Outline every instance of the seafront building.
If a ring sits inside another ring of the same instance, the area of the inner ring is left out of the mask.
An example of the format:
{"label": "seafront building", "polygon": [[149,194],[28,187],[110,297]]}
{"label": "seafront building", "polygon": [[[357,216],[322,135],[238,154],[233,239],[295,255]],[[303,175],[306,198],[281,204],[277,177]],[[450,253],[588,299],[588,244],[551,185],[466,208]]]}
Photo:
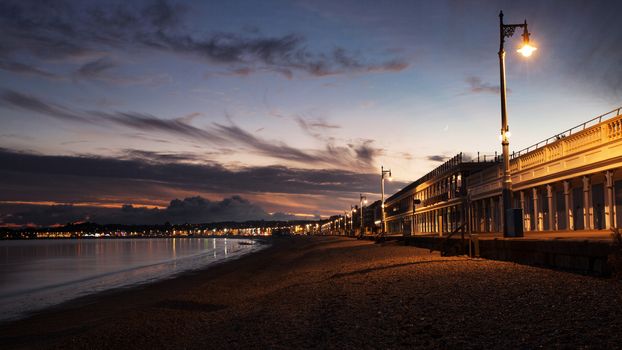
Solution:
{"label": "seafront building", "polygon": [[454,230],[467,218],[467,187],[471,174],[496,165],[497,157],[468,159],[460,153],[435,169],[391,196],[385,202],[387,233],[392,234],[397,233],[407,235],[425,233],[446,233]]}
{"label": "seafront building", "polygon": [[[514,208],[521,208],[523,213],[522,219],[525,233],[543,231],[602,230],[622,226],[622,118],[619,108],[513,154],[510,158],[510,165]],[[501,157],[467,159],[459,154],[388,198],[385,203],[388,234],[402,234],[406,235],[433,234],[444,235],[463,226],[472,232],[502,232],[503,218],[501,195],[502,185],[502,170]],[[421,204],[415,204],[417,198]]]}

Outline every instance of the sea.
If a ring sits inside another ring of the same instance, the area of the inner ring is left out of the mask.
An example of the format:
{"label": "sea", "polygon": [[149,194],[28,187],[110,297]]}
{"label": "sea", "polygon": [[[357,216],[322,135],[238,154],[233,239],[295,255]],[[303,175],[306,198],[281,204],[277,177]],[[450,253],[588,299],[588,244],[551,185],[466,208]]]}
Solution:
{"label": "sea", "polygon": [[60,239],[38,240],[10,240],[0,241],[0,321],[4,322],[22,318],[41,310],[81,297],[113,289],[126,288],[170,278],[187,271],[202,269],[210,265],[236,258],[263,248],[267,245],[251,239],[213,238],[129,238],[127,239]]}

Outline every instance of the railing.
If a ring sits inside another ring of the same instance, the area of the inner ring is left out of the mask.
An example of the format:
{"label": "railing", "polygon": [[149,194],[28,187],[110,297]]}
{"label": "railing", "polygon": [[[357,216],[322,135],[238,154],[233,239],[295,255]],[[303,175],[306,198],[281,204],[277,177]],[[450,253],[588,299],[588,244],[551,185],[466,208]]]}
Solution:
{"label": "railing", "polygon": [[470,162],[484,163],[493,162],[501,162],[503,158],[502,155],[498,155],[496,151],[494,154],[485,154],[478,152],[477,153],[477,157],[470,160]]}
{"label": "railing", "polygon": [[460,232],[461,234],[460,245],[461,253],[465,255],[465,241],[464,236],[466,229],[466,223],[464,223],[459,226],[446,237],[440,243],[436,250],[440,251],[441,256],[447,256],[450,240],[456,233]]}
{"label": "railing", "polygon": [[423,199],[422,206],[424,207],[432,205],[441,202],[450,200],[449,199],[449,193],[447,192],[443,192],[443,193],[431,197],[424,200]]}
{"label": "railing", "polygon": [[[510,159],[514,159],[547,145],[575,134],[586,129],[586,128],[600,124],[604,120],[615,117],[620,116],[620,111],[622,107],[615,108],[609,112],[605,113],[583,123],[537,143],[514,153],[510,157]],[[612,130],[610,129],[613,134],[617,133],[618,135],[622,131],[619,120]]]}
{"label": "railing", "polygon": [[[514,173],[521,170],[547,163],[562,157],[581,152],[615,140],[622,139],[622,115],[617,114],[613,117],[612,112],[619,112],[619,108],[611,112],[604,114],[585,123],[578,127],[568,130],[554,142],[547,144],[540,142],[538,148],[530,147],[530,152],[523,150],[513,155],[510,165],[510,170]],[[599,120],[599,123],[588,127],[582,128],[586,125]],[[604,120],[602,119],[607,116],[610,117]],[[583,130],[576,131],[579,127]]]}

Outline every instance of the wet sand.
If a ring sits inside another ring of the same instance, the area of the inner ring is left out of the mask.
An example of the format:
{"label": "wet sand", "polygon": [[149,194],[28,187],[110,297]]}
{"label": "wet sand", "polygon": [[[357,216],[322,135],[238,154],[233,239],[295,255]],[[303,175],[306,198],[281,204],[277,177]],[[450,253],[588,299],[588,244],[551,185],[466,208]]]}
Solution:
{"label": "wet sand", "polygon": [[272,246],[259,252],[198,272],[143,287],[106,293],[79,300],[22,321],[0,325],[0,348],[17,348],[149,349],[318,348],[500,348],[569,347],[618,348],[622,341],[619,326],[622,322],[622,282],[615,280],[590,277],[503,262],[439,256],[426,250],[389,243],[383,244],[332,237],[298,237],[275,239]]}

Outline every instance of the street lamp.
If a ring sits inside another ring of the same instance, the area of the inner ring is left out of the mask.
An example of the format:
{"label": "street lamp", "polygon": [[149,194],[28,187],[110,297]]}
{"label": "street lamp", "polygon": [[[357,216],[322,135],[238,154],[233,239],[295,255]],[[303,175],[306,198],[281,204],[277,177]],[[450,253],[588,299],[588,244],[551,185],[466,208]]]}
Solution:
{"label": "street lamp", "polygon": [[364,220],[363,216],[364,212],[364,208],[363,205],[366,204],[367,204],[367,198],[361,194],[360,195],[360,204],[359,206],[361,211],[360,212],[360,236],[363,237],[364,235]]}
{"label": "street lamp", "polygon": [[384,190],[384,182],[386,176],[390,182],[392,179],[391,175],[391,171],[390,169],[386,170],[385,171],[382,165],[381,167],[381,191],[382,195],[381,200],[382,222],[382,226],[381,233],[383,237],[386,232],[386,220],[385,211]]}
{"label": "street lamp", "polygon": [[354,228],[353,223],[354,215],[357,211],[356,207],[355,205],[351,205],[351,209],[350,224],[350,230],[353,235],[354,231]]}
{"label": "street lamp", "polygon": [[499,57],[500,69],[501,120],[501,132],[500,136],[501,140],[503,156],[503,181],[502,186],[503,218],[504,216],[503,231],[504,237],[508,235],[508,211],[511,207],[511,198],[512,194],[511,185],[511,179],[509,163],[509,139],[510,135],[509,128],[507,121],[505,69],[505,53],[504,46],[505,38],[511,37],[517,28],[523,28],[523,43],[522,48],[517,51],[526,57],[530,56],[536,48],[529,44],[529,34],[526,19],[523,24],[503,24],[503,12],[501,11],[499,15],[500,21],[500,48],[498,53]]}

